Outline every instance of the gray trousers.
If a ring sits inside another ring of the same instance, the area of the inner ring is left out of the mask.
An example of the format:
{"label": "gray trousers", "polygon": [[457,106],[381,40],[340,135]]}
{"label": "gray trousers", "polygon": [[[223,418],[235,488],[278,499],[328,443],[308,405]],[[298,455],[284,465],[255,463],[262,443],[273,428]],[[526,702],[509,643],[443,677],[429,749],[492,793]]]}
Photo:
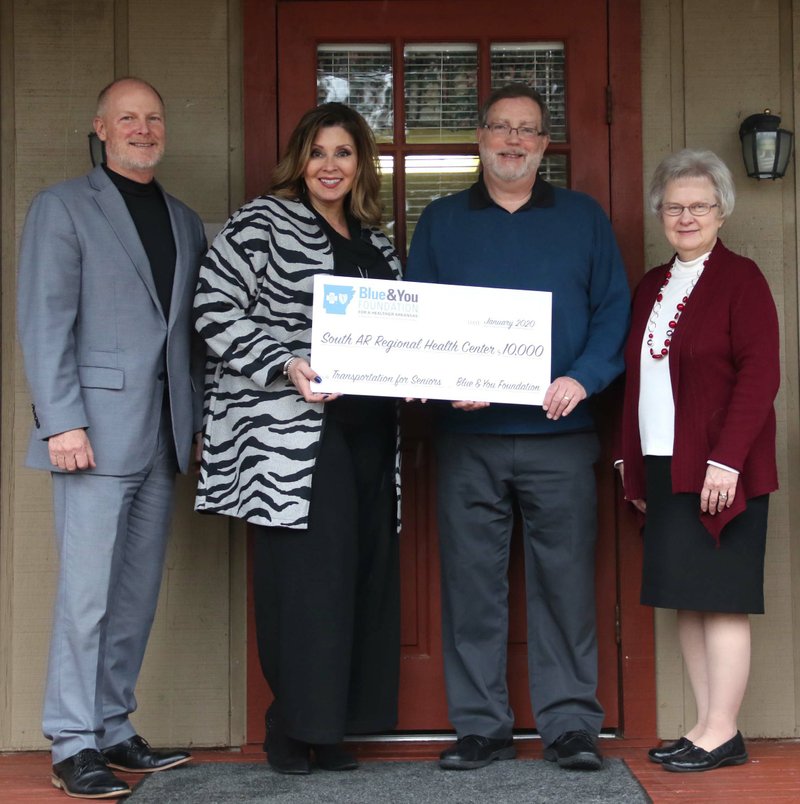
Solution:
{"label": "gray trousers", "polygon": [[495,738],[510,737],[515,719],[509,705],[506,672],[508,621],[508,562],[515,506],[521,515],[524,544],[528,637],[529,687],[537,728],[547,746],[565,731],[583,729],[597,735],[604,715],[597,698],[597,657],[594,586],[596,526],[596,490],[593,466],[600,452],[595,434],[583,433],[552,436],[445,434],[438,439],[438,499],[442,584],[443,645],[449,717],[459,737],[474,734]]}
{"label": "gray trousers", "polygon": [[104,749],[136,734],[128,718],[136,708],[134,691],[156,609],[171,517],[176,462],[173,442],[167,422],[162,422],[157,448],[150,465],[137,474],[122,477],[80,473],[52,473],[55,526],[60,563],[43,714],[43,732],[52,742],[52,756],[54,764],[86,748]]}

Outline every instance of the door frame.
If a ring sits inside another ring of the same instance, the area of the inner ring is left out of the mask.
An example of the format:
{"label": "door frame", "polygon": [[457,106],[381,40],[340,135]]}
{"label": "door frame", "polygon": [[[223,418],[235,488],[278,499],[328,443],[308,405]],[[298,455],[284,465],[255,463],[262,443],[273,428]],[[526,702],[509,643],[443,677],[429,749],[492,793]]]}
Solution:
{"label": "door frame", "polygon": [[[610,217],[625,263],[630,284],[634,286],[643,275],[644,253],[640,0],[608,0],[608,85],[610,132],[609,166],[610,174]],[[639,525],[616,482],[616,555],[618,587],[619,732],[627,738],[656,736],[655,640],[653,610],[639,604],[639,588],[642,556]],[[293,0],[243,0],[243,93],[245,192],[248,199],[263,193],[278,157],[278,107],[277,6]],[[247,686],[248,692],[247,743],[258,743],[264,738],[263,711],[259,695],[250,694],[264,685],[256,650],[247,650]],[[256,646],[248,561],[248,647]],[[392,0],[361,0],[384,3]]]}

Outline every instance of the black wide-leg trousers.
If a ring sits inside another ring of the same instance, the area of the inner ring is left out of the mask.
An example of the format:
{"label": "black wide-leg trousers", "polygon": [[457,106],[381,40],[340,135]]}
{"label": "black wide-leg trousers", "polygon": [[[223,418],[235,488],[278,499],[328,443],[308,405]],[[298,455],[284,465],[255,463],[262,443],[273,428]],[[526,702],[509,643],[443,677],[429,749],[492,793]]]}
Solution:
{"label": "black wide-leg trousers", "polygon": [[394,476],[395,436],[394,427],[366,428],[329,418],[326,422],[315,467],[308,529],[255,527],[253,583],[258,648],[262,670],[276,698],[277,712],[285,732],[294,739],[321,744],[339,742],[345,734],[381,733],[396,726],[399,667],[399,563]]}

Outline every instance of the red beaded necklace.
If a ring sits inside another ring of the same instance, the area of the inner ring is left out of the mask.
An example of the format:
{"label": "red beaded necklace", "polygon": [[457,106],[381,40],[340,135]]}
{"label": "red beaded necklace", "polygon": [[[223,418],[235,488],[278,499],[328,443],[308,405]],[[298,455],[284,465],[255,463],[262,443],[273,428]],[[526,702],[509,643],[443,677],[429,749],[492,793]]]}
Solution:
{"label": "red beaded necklace", "polygon": [[661,303],[663,299],[663,292],[672,277],[672,271],[675,261],[667,271],[663,282],[657,294],[647,327],[647,338],[646,343],[651,357],[655,360],[660,360],[666,357],[669,353],[673,333],[690,295],[708,261],[708,257],[698,270],[696,275],[692,280],[685,294],[677,305],[675,313],[669,322],[663,347],[658,352],[654,351],[653,346],[656,324],[661,311]]}

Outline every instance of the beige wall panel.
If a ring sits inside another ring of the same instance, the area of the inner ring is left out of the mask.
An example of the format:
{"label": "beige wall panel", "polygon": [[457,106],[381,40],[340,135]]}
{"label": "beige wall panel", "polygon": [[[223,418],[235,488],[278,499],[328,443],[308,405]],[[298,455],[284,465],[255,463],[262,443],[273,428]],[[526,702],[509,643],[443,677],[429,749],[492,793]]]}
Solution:
{"label": "beige wall panel", "polygon": [[226,220],[230,211],[228,205],[228,138],[229,116],[228,81],[228,4],[207,0],[163,3],[158,0],[140,0],[130,3],[130,69],[133,74],[141,75],[157,85],[167,104],[169,131],[169,147],[160,176],[169,187],[199,213],[204,220]]}
{"label": "beige wall panel", "polygon": [[671,0],[652,0],[642,4],[642,82],[643,150],[645,229],[645,252],[647,259],[643,271],[653,264],[653,253],[661,253],[663,237],[661,227],[649,212],[646,199],[649,179],[659,160],[673,149],[671,119],[671,99],[673,95],[673,65],[675,61],[680,65],[680,59],[673,59],[671,38],[669,34],[672,22]]}
{"label": "beige wall panel", "polygon": [[[787,269],[784,280],[787,295],[786,318],[789,331],[794,337],[787,337],[785,344],[787,364],[787,374],[784,378],[783,388],[789,400],[789,415],[786,426],[788,463],[782,475],[788,498],[789,520],[787,525],[791,541],[791,576],[795,579],[792,589],[792,603],[795,623],[800,622],[800,520],[800,496],[796,491],[800,485],[800,398],[800,380],[797,375],[800,325],[800,297],[797,266],[800,262],[800,240],[797,236],[798,192],[798,160],[796,154],[789,170],[794,179],[794,187],[786,187],[785,194],[791,196],[787,206],[787,214],[793,203],[793,217],[789,223],[794,225],[794,238],[790,238],[787,247],[787,262],[794,260],[794,270]],[[800,105],[797,101],[797,78],[800,74],[800,2],[793,2],[790,8],[784,8],[783,19],[784,39],[790,39],[792,83],[787,81],[784,96],[793,100],[793,121],[786,108],[783,124],[800,134]],[[800,735],[800,639],[795,626],[794,661],[795,736]],[[794,367],[795,371],[789,374],[788,367]]]}
{"label": "beige wall panel", "polygon": [[[15,68],[15,230],[3,234],[18,240],[27,206],[35,193],[43,187],[83,171],[89,166],[87,138],[99,83],[112,78],[113,2],[15,2],[13,35]],[[45,746],[39,725],[55,578],[56,559],[52,535],[49,478],[21,468],[30,424],[30,406],[18,351],[10,344],[4,348],[4,361],[15,368],[4,375],[14,377],[14,393],[3,394],[7,405],[13,400],[13,430],[14,470],[11,521],[12,565],[10,598],[11,604],[9,637],[2,647],[9,651],[10,694],[8,739],[10,748],[29,748]],[[3,298],[3,316],[14,321],[13,293]],[[13,275],[14,265],[3,267]]]}
{"label": "beige wall panel", "polygon": [[[744,175],[737,127],[743,118],[768,106],[778,113],[791,77],[781,45],[781,13],[786,4],[773,0],[754,3],[743,0],[675,0],[660,3],[644,0],[642,7],[643,29],[643,78],[645,181],[649,181],[654,166],[666,153],[684,146],[711,148],[727,162],[734,175],[738,190],[736,211],[721,233],[728,246],[756,260],[769,280],[782,324],[784,375],[796,377],[796,365],[785,364],[786,344],[797,340],[796,311],[788,318],[792,325],[787,332],[786,306],[796,309],[796,298],[784,293],[786,271],[796,272],[796,254],[786,252],[787,220],[792,244],[797,239],[794,207],[787,209],[785,182],[755,182]],[[794,678],[796,648],[791,616],[797,592],[790,570],[791,548],[789,496],[784,490],[772,496],[765,574],[766,617],[753,617],[753,657],[750,686],[740,717],[741,728],[750,736],[796,734],[794,687],[785,680]],[[677,736],[693,724],[695,715],[690,686],[683,675],[674,614],[660,611],[656,617],[659,732],[663,737]],[[788,422],[798,415],[797,401],[782,390],[775,404],[778,420],[778,463],[784,488],[792,454],[787,437]],[[648,265],[658,264],[671,256],[657,220],[646,223],[646,251]],[[670,126],[672,130],[672,143],[664,148]],[[669,48],[662,43],[668,30]]]}
{"label": "beige wall panel", "polygon": [[779,0],[765,0],[755,3],[738,0],[688,0],[684,4],[685,101],[687,142],[694,147],[712,147],[729,165],[738,167],[735,178],[744,177],[737,127],[743,118],[768,106],[775,110],[780,107]]}
{"label": "beige wall panel", "polygon": [[39,0],[32,2],[15,2],[15,64],[16,73],[17,185],[18,212],[22,215],[35,191],[56,181],[71,177],[89,165],[87,139],[98,89],[113,77],[113,0],[97,0],[93,2],[59,2],[55,0]]}
{"label": "beige wall panel", "polygon": [[682,659],[677,637],[676,615],[673,610],[655,609],[657,703],[657,720],[659,736],[667,738],[684,734],[691,724],[686,725],[686,715],[683,709],[683,702],[688,694],[691,699],[691,693],[687,691],[687,682],[684,675]]}
{"label": "beige wall panel", "polygon": [[[34,194],[44,186],[85,172],[89,166],[87,138],[98,90],[114,77],[114,68],[151,80],[164,95],[168,110],[169,150],[159,175],[167,190],[195,208],[206,221],[224,221],[229,213],[229,147],[228,2],[178,2],[22,0],[14,2],[15,122],[16,147],[15,230],[4,234],[18,240],[27,207]],[[230,618],[231,574],[228,520],[193,514],[194,478],[180,478],[175,515],[158,612],[138,691],[137,727],[153,742],[174,745],[225,745],[241,741],[241,725],[232,736],[230,726]],[[12,437],[4,442],[13,452],[13,479],[4,483],[10,512],[12,548],[3,553],[12,557],[13,567],[2,575],[11,588],[3,621],[10,626],[0,648],[8,651],[9,727],[0,732],[0,750],[46,747],[40,732],[40,714],[57,565],[52,529],[49,476],[22,468],[30,423],[30,404],[18,349],[6,344],[4,355],[5,380],[14,384],[2,398],[11,406]],[[3,298],[3,316],[13,321],[13,292]],[[237,618],[242,619],[242,590],[236,590]],[[13,277],[14,266],[5,264],[6,278]]]}
{"label": "beige wall panel", "polygon": [[[182,477],[176,504],[176,522],[166,567],[158,617],[143,668],[136,723],[151,740],[166,744],[225,745],[230,742],[229,650],[230,614],[228,519],[193,514],[194,482]],[[163,95],[167,109],[169,145],[158,176],[168,190],[194,208],[204,220],[226,219],[228,190],[228,5],[215,1],[161,3],[156,0],[128,0],[129,72],[151,80]]]}
{"label": "beige wall panel", "polygon": [[[179,516],[175,520],[174,535],[167,557],[163,587],[154,628],[140,679],[137,695],[141,705],[135,722],[151,740],[164,745],[186,744],[223,745],[228,743],[228,628],[227,624],[228,560],[227,540],[224,533],[213,532],[223,521],[197,515]],[[193,492],[190,481],[183,479],[179,501],[190,502]],[[180,535],[188,532],[193,534],[188,542],[181,541]],[[221,609],[225,622],[220,622]]]}
{"label": "beige wall panel", "polygon": [[[669,257],[668,247],[665,243],[661,226],[649,212],[647,204],[647,191],[650,178],[657,164],[663,157],[684,144],[674,138],[676,97],[681,98],[683,58],[676,42],[682,21],[679,5],[675,0],[643,0],[642,10],[643,157],[645,198],[645,270]],[[655,610],[657,698],[658,734],[669,736],[683,734],[685,686],[682,661],[678,645],[674,611]]]}
{"label": "beige wall panel", "polygon": [[[788,264],[784,258],[783,189],[781,182],[757,182],[745,176],[737,128],[743,118],[767,107],[780,112],[782,83],[791,77],[782,73],[780,38],[780,2],[730,3],[720,1],[686,3],[684,26],[685,39],[687,143],[701,145],[707,142],[731,166],[737,186],[737,209],[721,234],[731,248],[754,259],[765,273],[772,289],[782,323],[784,318],[783,276]],[[748,736],[791,735],[795,733],[793,690],[778,680],[793,677],[794,670],[789,531],[786,493],[777,493],[771,498],[770,525],[765,571],[765,617],[753,617],[753,645],[750,687],[740,714],[740,726]],[[777,400],[779,468],[787,469],[785,426],[787,417],[785,393],[780,393]],[[743,58],[743,54],[759,53],[759,58]],[[702,83],[691,79],[696,75],[705,75]]]}

